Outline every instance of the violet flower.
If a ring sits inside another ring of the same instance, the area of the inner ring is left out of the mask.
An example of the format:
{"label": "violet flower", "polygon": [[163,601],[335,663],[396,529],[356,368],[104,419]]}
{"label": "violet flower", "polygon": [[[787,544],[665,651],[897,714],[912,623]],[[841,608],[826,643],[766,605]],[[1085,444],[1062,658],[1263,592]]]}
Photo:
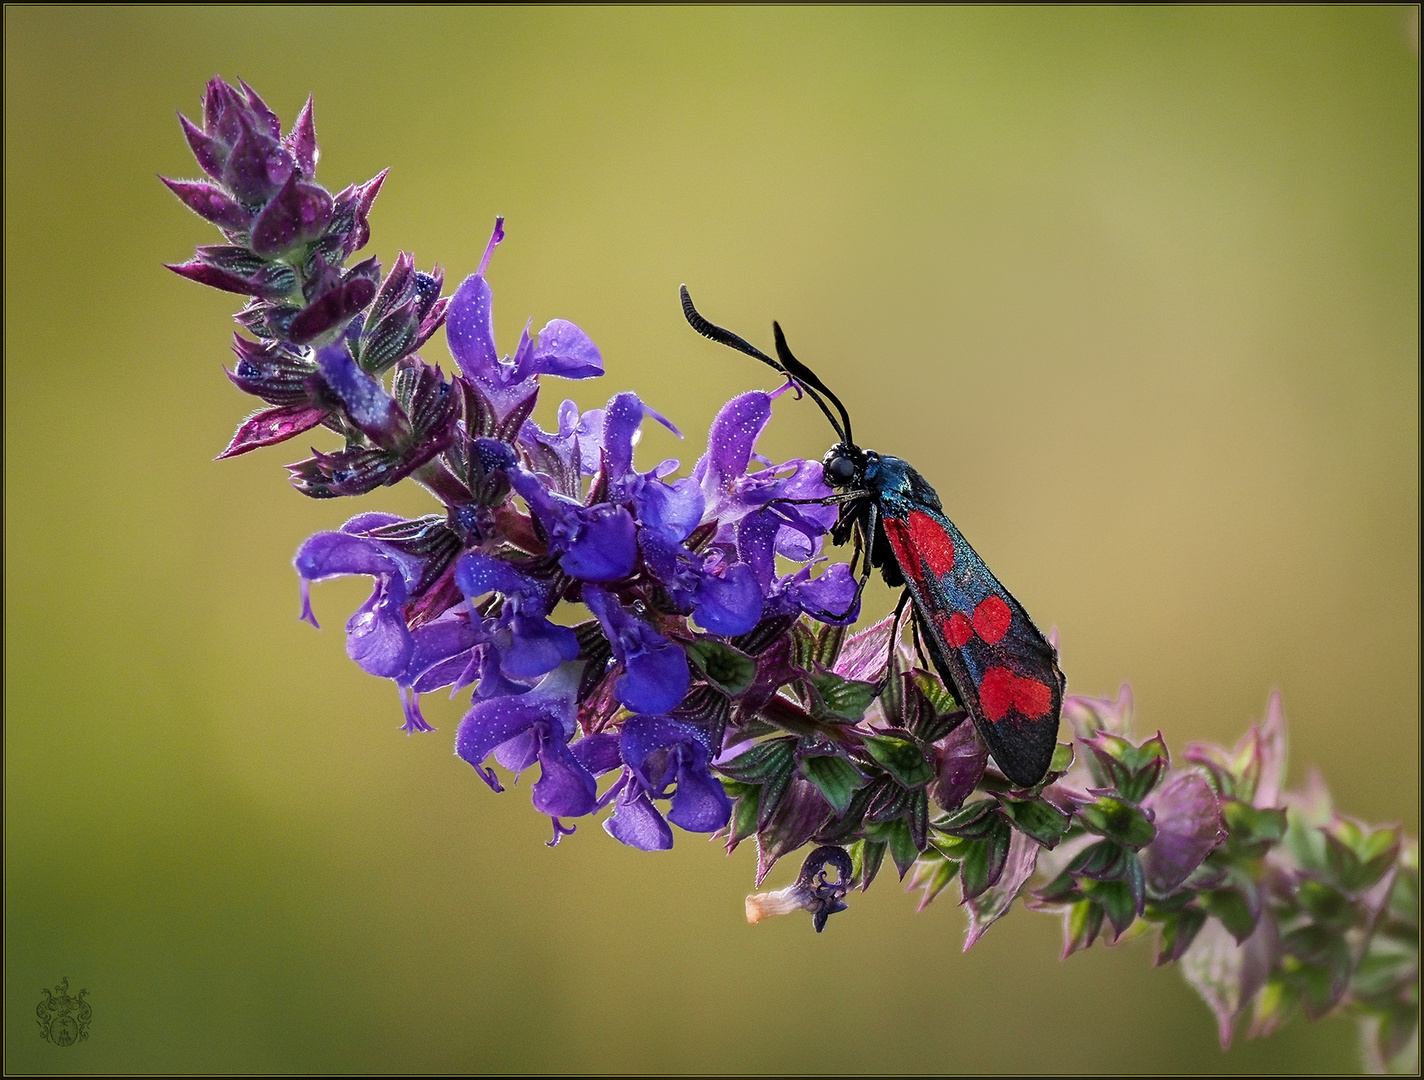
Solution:
{"label": "violet flower", "polygon": [[690,684],[690,670],[686,656],[682,649],[652,628],[648,623],[626,610],[612,595],[597,587],[588,586],[583,589],[584,601],[597,618],[612,648],[613,655],[623,667],[623,673],[614,683],[613,692],[618,701],[634,713],[658,714],[670,711],[680,703]]}
{"label": "violet flower", "polygon": [[560,665],[527,692],[479,700],[460,722],[456,738],[456,754],[471,765],[493,791],[504,790],[495,773],[483,763],[493,753],[503,766],[517,773],[538,761],[542,774],[531,790],[535,809],[555,819],[588,815],[594,808],[597,796],[594,777],[569,749],[568,742],[576,730],[576,695],[583,665],[573,662]]}
{"label": "violet flower", "polygon": [[338,532],[318,533],[302,545],[293,561],[301,580],[302,607],[301,618],[318,626],[310,604],[309,583],[352,574],[372,576],[376,585],[370,598],[349,618],[347,625],[347,654],[370,674],[392,679],[406,672],[414,646],[402,609],[411,591],[421,578],[424,562],[369,534],[372,530],[402,521],[393,515],[366,512],[347,521]]}
{"label": "violet flower", "polygon": [[[708,733],[697,725],[667,717],[636,716],[625,722],[619,746],[621,759],[627,764],[626,775],[622,778],[613,816],[605,822],[605,829],[620,842],[646,851],[670,848],[673,842],[669,822],[688,832],[713,832],[726,826],[732,807],[719,781],[712,776],[707,765],[712,757]],[[651,800],[671,798],[671,806],[665,817],[653,805]]]}
{"label": "violet flower", "polygon": [[477,552],[462,555],[455,567],[455,583],[471,604],[478,598],[496,592],[503,598],[501,615],[484,628],[499,657],[500,671],[510,679],[527,680],[543,676],[563,663],[578,658],[579,648],[577,638],[570,628],[553,624],[546,617],[550,604],[547,585],[517,570],[508,562]]}
{"label": "violet flower", "polygon": [[534,391],[538,374],[550,374],[579,379],[603,374],[601,354],[586,334],[572,323],[561,319],[552,320],[539,332],[537,344],[530,338],[527,325],[513,357],[501,357],[496,349],[492,317],[492,293],[485,276],[494,249],[504,238],[503,217],[498,219],[477,272],[462,281],[449,306],[446,323],[448,342],[465,378],[471,380],[494,405],[499,416],[507,414],[513,406]]}

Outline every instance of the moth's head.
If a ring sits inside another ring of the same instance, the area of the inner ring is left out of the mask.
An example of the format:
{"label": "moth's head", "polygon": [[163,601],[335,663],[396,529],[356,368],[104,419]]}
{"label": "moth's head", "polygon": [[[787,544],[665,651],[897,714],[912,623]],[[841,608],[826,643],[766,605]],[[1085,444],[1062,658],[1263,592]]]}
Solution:
{"label": "moth's head", "polygon": [[839,442],[829,449],[823,459],[823,471],[825,483],[834,488],[858,487],[863,483],[866,460],[864,452],[852,444]]}

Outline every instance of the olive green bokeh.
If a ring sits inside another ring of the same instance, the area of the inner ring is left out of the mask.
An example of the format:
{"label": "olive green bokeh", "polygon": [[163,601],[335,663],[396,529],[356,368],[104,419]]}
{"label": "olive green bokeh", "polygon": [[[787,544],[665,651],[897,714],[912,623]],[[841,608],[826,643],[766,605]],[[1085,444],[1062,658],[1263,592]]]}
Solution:
{"label": "olive green bokeh", "polygon": [[[388,266],[399,245],[446,266],[452,285],[474,269],[497,211],[510,231],[492,266],[501,346],[511,349],[525,317],[574,319],[602,348],[609,376],[596,384],[546,384],[545,415],[565,392],[587,408],[629,387],[685,427],[686,445],[654,431],[641,453],[695,459],[714,410],[734,392],[775,382],[751,361],[696,338],[681,321],[675,290],[685,280],[708,315],[765,345],[775,316],[799,354],[849,401],[863,443],[908,458],[937,486],[949,513],[1042,626],[1057,625],[1072,691],[1107,694],[1132,681],[1144,731],[1161,728],[1176,751],[1193,739],[1234,740],[1279,685],[1291,725],[1292,782],[1318,763],[1347,811],[1419,830],[1418,36],[1403,9],[49,9],[5,10],[5,1014],[7,1071],[516,1070],[1281,1071],[1354,1069],[1354,1029],[1341,1019],[1219,1052],[1208,1012],[1140,943],[1060,961],[1057,920],[1016,911],[967,956],[952,899],[919,914],[888,875],[817,937],[803,917],[744,924],[753,860],[684,835],[662,856],[623,849],[591,824],[551,852],[523,785],[497,798],[449,751],[460,705],[426,699],[437,734],[405,739],[394,691],[345,659],[341,623],[365,592],[356,582],[316,590],[322,634],[299,624],[290,556],[301,539],[356,510],[298,497],[280,469],[301,446],[211,461],[249,404],[222,377],[235,302],[162,270],[214,236],[154,179],[195,174],[175,121],[214,73],[248,79],[287,120],[314,91],[324,181],[333,189],[393,166],[373,216],[374,251]],[[62,975],[91,992],[89,1041],[62,1050],[35,1037],[33,1005]],[[830,436],[817,412],[786,397],[762,448],[773,458],[820,455]],[[419,489],[360,499],[361,507],[421,512]]]}

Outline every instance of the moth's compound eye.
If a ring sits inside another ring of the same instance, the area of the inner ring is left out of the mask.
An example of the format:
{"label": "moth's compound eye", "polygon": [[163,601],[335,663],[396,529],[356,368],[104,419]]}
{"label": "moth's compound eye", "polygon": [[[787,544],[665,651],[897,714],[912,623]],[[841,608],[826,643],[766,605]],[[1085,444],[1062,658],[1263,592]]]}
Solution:
{"label": "moth's compound eye", "polygon": [[826,482],[831,486],[840,487],[850,484],[855,477],[856,469],[854,462],[848,457],[841,455],[831,457],[824,465],[824,474]]}

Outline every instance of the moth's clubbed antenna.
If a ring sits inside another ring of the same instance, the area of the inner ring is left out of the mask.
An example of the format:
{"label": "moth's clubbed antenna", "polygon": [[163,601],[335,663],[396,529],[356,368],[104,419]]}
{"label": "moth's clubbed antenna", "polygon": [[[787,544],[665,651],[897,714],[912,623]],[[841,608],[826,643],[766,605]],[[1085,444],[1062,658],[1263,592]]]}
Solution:
{"label": "moth's clubbed antenna", "polygon": [[[848,411],[839,399],[812,370],[797,359],[791,352],[779,323],[774,321],[773,326],[776,351],[785,371],[807,386],[808,392],[813,394],[812,387],[824,394],[836,407],[840,415],[843,427],[836,424],[827,411],[827,417],[840,435],[843,442],[850,446],[855,446]],[[826,411],[825,405],[821,404],[822,410]]]}
{"label": "moth's clubbed antenna", "polygon": [[[848,414],[834,394],[827,390],[817,376],[790,354],[779,327],[774,323],[778,352],[782,357],[782,362],[773,359],[738,335],[706,320],[695,308],[685,283],[680,289],[683,311],[688,323],[701,335],[760,360],[788,377],[815,401],[843,443],[850,443],[850,427]],[[843,421],[839,423],[817,391],[828,395],[835,403]]]}

